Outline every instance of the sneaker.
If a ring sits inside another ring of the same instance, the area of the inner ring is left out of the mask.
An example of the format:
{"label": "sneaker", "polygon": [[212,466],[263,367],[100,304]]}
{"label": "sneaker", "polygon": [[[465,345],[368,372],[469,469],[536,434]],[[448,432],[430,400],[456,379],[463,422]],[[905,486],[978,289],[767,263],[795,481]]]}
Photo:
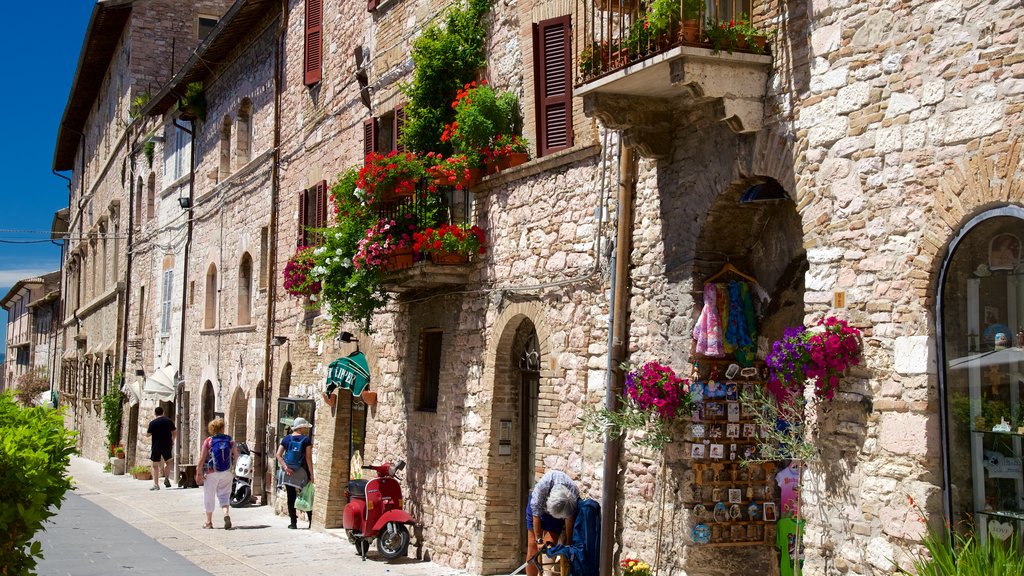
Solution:
{"label": "sneaker", "polygon": [[160,489],[159,485],[153,485],[150,489],[150,491],[158,490]]}
{"label": "sneaker", "polygon": [[224,516],[224,528],[227,530],[231,529],[232,525],[230,517],[230,516],[225,515],[227,516]]}
{"label": "sneaker", "polygon": [[168,488],[172,487],[171,486],[169,479],[165,478],[164,481],[164,486]]}
{"label": "sneaker", "polygon": [[290,529],[297,529],[297,527],[296,523],[292,522],[294,523],[289,524],[288,527]]}

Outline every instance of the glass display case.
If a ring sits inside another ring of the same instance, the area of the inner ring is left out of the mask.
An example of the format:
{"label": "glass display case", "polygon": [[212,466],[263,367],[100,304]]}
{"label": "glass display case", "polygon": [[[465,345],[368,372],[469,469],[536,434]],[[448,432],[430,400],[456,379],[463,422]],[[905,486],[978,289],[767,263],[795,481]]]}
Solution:
{"label": "glass display case", "polygon": [[[315,426],[314,416],[315,414],[315,402],[313,399],[295,398],[281,398],[278,400],[277,415],[277,438],[281,439],[288,433],[285,428],[289,428],[296,417],[302,417]],[[312,430],[309,435],[312,437]]]}

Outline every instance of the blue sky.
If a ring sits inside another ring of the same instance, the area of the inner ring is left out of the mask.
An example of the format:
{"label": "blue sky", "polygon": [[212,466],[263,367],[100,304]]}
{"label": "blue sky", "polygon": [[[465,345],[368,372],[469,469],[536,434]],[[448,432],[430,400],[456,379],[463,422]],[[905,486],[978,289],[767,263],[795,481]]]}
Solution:
{"label": "blue sky", "polygon": [[[39,30],[33,26],[9,25],[0,36],[0,53],[7,54],[1,68],[6,88],[0,91],[0,109],[4,110],[3,136],[0,140],[0,168],[4,176],[0,191],[0,283],[0,294],[6,294],[16,279],[58,269],[60,248],[52,243],[17,244],[13,242],[46,240],[49,235],[14,231],[48,231],[55,211],[67,205],[66,181],[50,173],[57,130],[66,103],[93,2],[89,0],[57,0],[49,2],[17,2],[6,4],[5,9],[9,23],[47,22],[46,41],[40,41]],[[6,341],[6,312],[0,309],[0,340]]]}

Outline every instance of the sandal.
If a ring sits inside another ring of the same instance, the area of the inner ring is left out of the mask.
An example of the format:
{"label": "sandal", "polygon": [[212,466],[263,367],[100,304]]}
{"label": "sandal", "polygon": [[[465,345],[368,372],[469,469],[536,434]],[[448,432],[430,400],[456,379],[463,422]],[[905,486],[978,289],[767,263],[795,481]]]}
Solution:
{"label": "sandal", "polygon": [[207,522],[201,527],[204,529],[212,529],[213,527],[213,526],[212,522]]}

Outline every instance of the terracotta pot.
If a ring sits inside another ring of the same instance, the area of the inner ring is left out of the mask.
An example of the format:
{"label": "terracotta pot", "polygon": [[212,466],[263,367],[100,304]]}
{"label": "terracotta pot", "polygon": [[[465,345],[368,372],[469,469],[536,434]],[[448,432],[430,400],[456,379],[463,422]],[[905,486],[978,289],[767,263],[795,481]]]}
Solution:
{"label": "terracotta pot", "polygon": [[526,153],[511,153],[509,154],[496,157],[488,163],[488,172],[492,174],[524,163],[529,160],[529,155]]}
{"label": "terracotta pot", "polygon": [[686,20],[682,21],[681,36],[682,41],[686,43],[701,43],[701,28],[699,20],[693,19],[695,20]]}
{"label": "terracotta pot", "polygon": [[395,183],[389,183],[384,185],[380,185],[374,190],[382,202],[393,202],[401,199],[410,197],[414,195],[415,191],[409,191],[406,189],[399,190]]}
{"label": "terracotta pot", "polygon": [[749,43],[746,38],[739,38],[736,40],[735,47],[736,50],[747,51],[759,53],[764,53],[767,40],[767,36],[751,36]]}
{"label": "terracotta pot", "polygon": [[134,477],[139,480],[152,480],[152,474],[149,470],[145,472],[139,472],[134,474]]}
{"label": "terracotta pot", "polygon": [[398,270],[408,268],[412,266],[414,261],[414,252],[411,247],[395,249],[388,257],[385,266],[385,270],[388,271]]}
{"label": "terracotta pot", "polygon": [[481,180],[484,174],[484,169],[477,167],[465,169],[461,174],[457,172],[450,178],[444,174],[435,173],[431,174],[431,183],[437,186],[463,188],[476,186]]}
{"label": "terracotta pot", "polygon": [[433,263],[441,265],[458,265],[467,263],[469,259],[468,255],[461,253],[431,253],[430,256]]}

